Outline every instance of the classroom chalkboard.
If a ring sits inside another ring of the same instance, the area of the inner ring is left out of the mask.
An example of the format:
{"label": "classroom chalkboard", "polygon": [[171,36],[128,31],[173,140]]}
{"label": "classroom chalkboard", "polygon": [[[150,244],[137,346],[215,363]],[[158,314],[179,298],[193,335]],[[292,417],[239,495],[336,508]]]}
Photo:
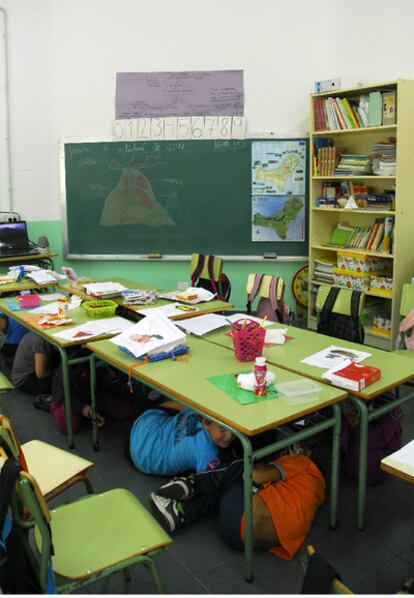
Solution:
{"label": "classroom chalkboard", "polygon": [[[307,256],[307,219],[308,189],[307,185],[308,139],[287,139],[285,143],[297,141],[306,157],[302,174],[305,194],[299,198],[290,192],[284,198],[274,216],[276,224],[269,225],[270,214],[252,224],[252,139],[238,140],[131,141],[67,142],[61,143],[61,178],[64,231],[65,256],[72,259],[148,258],[150,254],[179,257],[187,256],[194,252],[236,257],[259,256],[270,253],[280,256]],[[300,221],[304,240],[288,241],[266,240],[252,241],[252,237],[263,231],[279,238],[279,233],[289,238],[289,227],[295,219]],[[261,203],[267,199],[260,196]]]}

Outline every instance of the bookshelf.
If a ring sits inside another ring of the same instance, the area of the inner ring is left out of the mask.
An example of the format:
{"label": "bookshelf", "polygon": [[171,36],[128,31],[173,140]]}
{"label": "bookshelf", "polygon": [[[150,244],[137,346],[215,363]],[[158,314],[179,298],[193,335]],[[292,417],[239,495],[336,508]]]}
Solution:
{"label": "bookshelf", "polygon": [[[369,273],[364,280],[367,306],[364,316],[365,344],[387,350],[393,350],[400,320],[399,311],[402,285],[410,281],[414,273],[414,202],[412,198],[414,190],[414,80],[396,80],[387,82],[311,95],[310,124],[311,147],[310,158],[310,207],[309,270],[310,274],[308,324],[309,329],[316,329],[315,301],[318,285],[328,283],[315,274],[315,266],[326,260],[336,271],[343,252],[350,252],[370,263],[381,263],[386,270]],[[328,245],[332,232],[338,223],[373,230],[375,225],[386,220],[392,223],[392,245],[386,253],[382,244],[375,251],[362,247],[341,247]],[[345,153],[354,164],[364,156],[369,156],[369,169],[344,173]],[[392,280],[392,289],[385,292],[371,287],[368,277],[377,275]],[[393,166],[374,151],[374,146],[391,147],[395,139]],[[358,208],[349,209],[343,207],[347,195],[342,191],[346,188],[357,197]],[[394,111],[383,114],[384,104],[388,105],[389,97],[394,101]],[[387,333],[377,325],[381,317],[391,328]],[[331,161],[321,169],[321,158],[325,159],[328,154]],[[352,118],[348,115],[346,121],[344,111],[351,106]],[[350,277],[347,288],[352,288],[356,278]],[[393,202],[381,204],[384,197],[393,198]],[[336,147],[327,153],[321,147]],[[364,199],[375,197],[372,203]],[[369,114],[371,103],[372,98],[372,114]],[[372,173],[372,164],[377,174]]]}

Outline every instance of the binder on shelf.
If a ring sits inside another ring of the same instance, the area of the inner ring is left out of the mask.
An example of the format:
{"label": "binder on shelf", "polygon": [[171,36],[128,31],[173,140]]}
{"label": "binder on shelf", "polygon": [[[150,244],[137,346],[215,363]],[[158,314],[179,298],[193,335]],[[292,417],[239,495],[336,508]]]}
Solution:
{"label": "binder on shelf", "polygon": [[384,91],[382,95],[382,125],[392,125],[396,123],[396,93],[393,89],[392,91]]}
{"label": "binder on shelf", "polygon": [[382,93],[379,91],[373,91],[375,92],[370,92],[369,97],[368,122],[368,126],[380,126],[382,123]]}

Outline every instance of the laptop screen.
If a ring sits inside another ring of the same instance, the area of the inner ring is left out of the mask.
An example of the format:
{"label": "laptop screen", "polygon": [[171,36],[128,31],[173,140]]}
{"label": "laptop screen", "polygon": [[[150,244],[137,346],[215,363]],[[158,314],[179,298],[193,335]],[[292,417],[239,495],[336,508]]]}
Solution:
{"label": "laptop screen", "polygon": [[17,222],[10,222],[0,223],[0,253],[11,253],[14,251],[23,251],[29,248],[27,229],[25,221],[21,221]]}

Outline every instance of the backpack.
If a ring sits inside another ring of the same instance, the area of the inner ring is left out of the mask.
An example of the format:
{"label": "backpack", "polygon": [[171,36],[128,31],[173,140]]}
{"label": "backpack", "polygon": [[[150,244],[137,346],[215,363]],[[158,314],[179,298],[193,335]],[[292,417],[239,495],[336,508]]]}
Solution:
{"label": "backpack", "polygon": [[324,334],[348,341],[360,343],[364,343],[364,330],[359,318],[359,307],[362,293],[353,289],[351,297],[351,315],[339,314],[332,311],[337,297],[341,289],[337,287],[332,287],[329,292],[320,313],[317,329],[318,333]]}
{"label": "backpack", "polygon": [[[280,277],[272,276],[270,281],[269,292],[269,298],[261,297],[258,304],[256,312],[257,317],[264,318],[266,315],[269,320],[285,324],[290,323],[291,317],[291,311],[289,307],[282,298],[280,299],[277,298],[277,290]],[[263,278],[266,274],[255,274],[255,276],[251,292],[248,294],[246,307],[248,315],[252,313],[252,305],[259,291]]]}
{"label": "backpack", "polygon": [[[197,254],[198,255],[196,264],[192,273],[191,274],[191,283],[193,287],[198,287],[203,288],[211,292],[216,294],[218,300],[229,301],[231,292],[231,283],[227,276],[221,272],[221,259],[211,255]],[[200,278],[205,266],[207,260],[207,270],[209,278]],[[215,269],[219,266],[219,276],[218,280],[215,280]]]}

